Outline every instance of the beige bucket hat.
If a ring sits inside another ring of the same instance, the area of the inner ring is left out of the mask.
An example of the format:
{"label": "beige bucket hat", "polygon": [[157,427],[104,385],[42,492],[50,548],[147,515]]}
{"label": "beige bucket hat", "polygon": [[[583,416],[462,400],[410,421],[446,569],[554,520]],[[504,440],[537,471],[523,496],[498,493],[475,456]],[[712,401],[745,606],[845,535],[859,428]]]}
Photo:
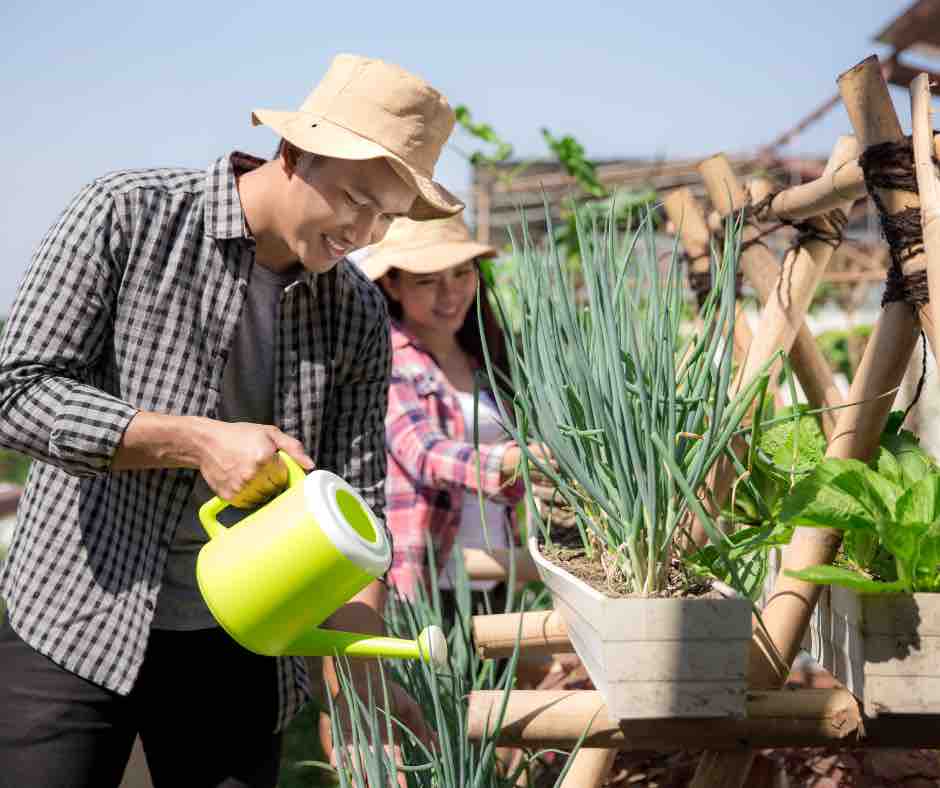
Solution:
{"label": "beige bucket hat", "polygon": [[444,270],[479,257],[492,257],[498,253],[494,247],[474,241],[461,216],[456,216],[430,221],[415,221],[405,218],[395,220],[382,241],[363,250],[364,254],[358,264],[370,279],[377,280],[393,267],[415,273],[432,273]]}
{"label": "beige bucket hat", "polygon": [[326,74],[296,112],[256,109],[251,116],[253,125],[267,125],[300,149],[328,157],[357,160],[385,158],[400,176],[417,190],[418,196],[408,216],[419,221],[454,215],[463,209],[463,203],[432,179],[434,167],[455,123],[455,115],[445,98],[423,80],[399,67],[379,60],[348,54],[339,54],[333,60]]}

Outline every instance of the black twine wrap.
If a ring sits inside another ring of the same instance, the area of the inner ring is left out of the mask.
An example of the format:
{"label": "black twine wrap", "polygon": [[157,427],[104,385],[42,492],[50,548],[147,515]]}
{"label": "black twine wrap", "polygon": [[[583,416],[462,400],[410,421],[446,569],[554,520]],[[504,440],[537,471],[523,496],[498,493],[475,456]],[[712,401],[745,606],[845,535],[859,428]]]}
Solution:
{"label": "black twine wrap", "polygon": [[883,236],[889,246],[891,261],[881,306],[901,300],[915,308],[929,303],[926,270],[905,274],[903,264],[924,251],[922,224],[919,207],[910,207],[889,215],[878,189],[896,190],[919,194],[914,167],[913,145],[910,136],[901,141],[880,143],[869,147],[859,156],[858,162],[863,172],[866,187],[879,212]]}

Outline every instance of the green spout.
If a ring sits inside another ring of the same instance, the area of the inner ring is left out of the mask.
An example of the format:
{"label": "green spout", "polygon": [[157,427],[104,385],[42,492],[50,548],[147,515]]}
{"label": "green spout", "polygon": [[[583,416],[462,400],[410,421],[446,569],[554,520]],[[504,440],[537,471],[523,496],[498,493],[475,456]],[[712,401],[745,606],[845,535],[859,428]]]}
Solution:
{"label": "green spout", "polygon": [[337,654],[352,657],[383,657],[397,659],[420,659],[437,667],[446,666],[448,656],[446,640],[440,627],[430,626],[421,632],[416,640],[353,633],[315,628],[305,633],[285,650],[284,656],[332,656]]}

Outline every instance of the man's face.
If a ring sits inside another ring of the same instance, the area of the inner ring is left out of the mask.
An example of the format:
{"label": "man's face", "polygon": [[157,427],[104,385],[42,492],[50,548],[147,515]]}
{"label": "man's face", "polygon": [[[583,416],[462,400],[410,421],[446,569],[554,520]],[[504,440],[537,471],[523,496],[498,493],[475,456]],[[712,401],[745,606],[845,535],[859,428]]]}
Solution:
{"label": "man's face", "polygon": [[318,273],[327,272],[349,252],[381,240],[393,219],[407,214],[416,198],[416,191],[397,175],[385,158],[359,161],[330,158],[302,156],[289,175],[286,198],[278,221],[283,239],[305,269]]}

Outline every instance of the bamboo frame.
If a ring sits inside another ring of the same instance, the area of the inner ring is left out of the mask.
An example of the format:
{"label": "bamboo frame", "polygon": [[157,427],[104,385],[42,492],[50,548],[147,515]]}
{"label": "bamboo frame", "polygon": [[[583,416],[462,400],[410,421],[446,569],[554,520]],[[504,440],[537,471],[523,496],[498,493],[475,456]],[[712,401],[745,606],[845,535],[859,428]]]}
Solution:
{"label": "bamboo frame", "polygon": [[508,581],[510,574],[510,565],[515,564],[515,581],[517,585],[539,580],[539,575],[535,564],[525,548],[520,547],[514,550],[502,549],[486,550],[474,548],[463,548],[463,557],[468,577],[472,581]]}
{"label": "bamboo frame", "polygon": [[521,654],[537,656],[572,652],[573,648],[569,639],[565,621],[556,610],[522,613],[478,615],[472,617],[473,640],[480,658],[501,658],[510,657],[518,645]]}
{"label": "bamboo frame", "polygon": [[[753,372],[764,363],[772,352],[779,348],[791,353],[792,365],[812,407],[834,408],[841,404],[841,397],[828,366],[813,336],[803,321],[808,301],[800,314],[788,301],[810,299],[813,294],[797,293],[795,287],[785,285],[784,271],[793,271],[805,268],[814,273],[824,269],[832,255],[832,246],[818,241],[810,241],[806,246],[797,248],[788,254],[782,270],[771,252],[764,245],[756,244],[742,250],[741,268],[750,285],[756,290],[762,305],[760,326],[755,336],[762,345],[752,348],[748,358],[750,370],[738,380],[745,385],[753,376]],[[722,216],[743,209],[747,199],[726,157],[720,154],[703,161],[699,166],[710,200]],[[826,170],[836,171],[853,157],[852,143],[839,139]],[[836,425],[832,410],[821,417],[824,432],[829,436]],[[752,224],[747,224],[743,232],[743,242],[753,241],[761,232]],[[789,339],[789,343],[770,344],[775,338]],[[790,329],[795,330],[795,336],[789,338]],[[765,316],[768,304],[774,304]]]}
{"label": "bamboo frame", "polygon": [[[852,384],[848,402],[859,403],[841,411],[835,434],[828,446],[827,457],[868,459],[873,455],[894,399],[893,392],[900,384],[909,362],[927,306],[915,313],[905,303],[890,303],[883,308]],[[751,687],[780,687],[796,655],[821,591],[819,586],[786,576],[784,570],[832,563],[841,542],[841,533],[823,529],[797,528],[784,556],[782,568],[763,614],[764,629],[756,629],[749,668]],[[903,135],[876,56],[871,56],[837,78],[841,94],[860,145],[864,149],[881,142],[900,141]],[[700,763],[693,786],[710,786],[723,779],[725,785],[741,785],[746,777],[746,758],[740,759],[735,776],[722,767],[721,758],[710,758]],[[915,194],[885,190],[880,194],[887,210],[893,213],[905,207],[920,205]],[[907,262],[906,271],[918,270],[926,264],[925,255],[919,254]]]}
{"label": "bamboo frame", "polygon": [[576,754],[568,773],[562,783],[560,788],[588,788],[601,785],[607,777],[616,757],[617,750],[611,749],[582,748]]}
{"label": "bamboo frame", "polygon": [[[586,729],[584,746],[609,749],[666,751],[707,748],[737,762],[745,749],[816,746],[837,747],[940,747],[940,730],[933,715],[863,717],[857,700],[846,689],[816,689],[758,691],[750,692],[746,719],[652,720],[611,721],[599,691],[510,691],[497,742],[501,746],[572,748]],[[493,726],[504,698],[502,691],[477,691],[470,694],[467,721],[468,739],[478,740]],[[709,786],[729,783],[709,782]]]}
{"label": "bamboo frame", "polygon": [[[753,381],[770,358],[779,350],[790,354],[794,370],[812,407],[833,408],[841,404],[841,395],[836,387],[831,371],[804,320],[814,293],[834,252],[833,246],[821,240],[811,239],[787,252],[782,266],[777,265],[772,254],[764,246],[756,244],[742,251],[741,266],[749,282],[757,291],[763,305],[757,333],[736,379],[735,390],[739,390]],[[711,201],[723,216],[742,209],[749,197],[741,187],[726,157],[720,154],[703,161],[699,168]],[[723,457],[716,465],[711,478],[710,491],[715,505],[722,505],[730,490],[736,474],[731,462]],[[833,149],[822,180],[858,157],[858,146],[853,137],[839,137]],[[691,528],[691,541],[697,545],[706,544],[707,538],[702,523],[694,521]],[[820,420],[824,432],[829,438],[835,428],[835,411],[822,412]],[[814,227],[824,232],[830,232],[834,229],[826,216],[806,220]],[[749,222],[742,233],[744,242],[755,239],[760,231]],[[848,212],[852,202],[846,199],[835,204],[834,208]]]}
{"label": "bamboo frame", "polygon": [[[783,190],[775,197],[760,218],[764,221],[802,221],[829,212],[845,202],[852,203],[867,196],[863,174],[856,157],[826,170],[818,179]],[[773,186],[767,178],[754,178],[749,184],[750,199],[756,203],[768,195]],[[708,227],[713,230],[723,227],[723,216],[717,211],[711,211],[708,217]],[[761,191],[755,190],[758,183]]]}
{"label": "bamboo frame", "polygon": [[[710,233],[702,210],[688,186],[671,191],[664,199],[663,206],[667,216],[677,229],[677,233],[689,259],[690,270],[694,273],[708,273],[710,266]],[[744,362],[753,339],[753,334],[747,317],[739,303],[736,310],[734,336],[734,359],[739,365]]]}
{"label": "bamboo frame", "polygon": [[[940,178],[933,159],[940,141],[934,137],[931,120],[931,98],[930,77],[924,72],[913,80],[910,87],[915,172],[919,191],[925,252],[927,259],[928,292],[932,294],[940,293]],[[940,326],[940,297],[931,299],[927,309],[932,326]]]}

